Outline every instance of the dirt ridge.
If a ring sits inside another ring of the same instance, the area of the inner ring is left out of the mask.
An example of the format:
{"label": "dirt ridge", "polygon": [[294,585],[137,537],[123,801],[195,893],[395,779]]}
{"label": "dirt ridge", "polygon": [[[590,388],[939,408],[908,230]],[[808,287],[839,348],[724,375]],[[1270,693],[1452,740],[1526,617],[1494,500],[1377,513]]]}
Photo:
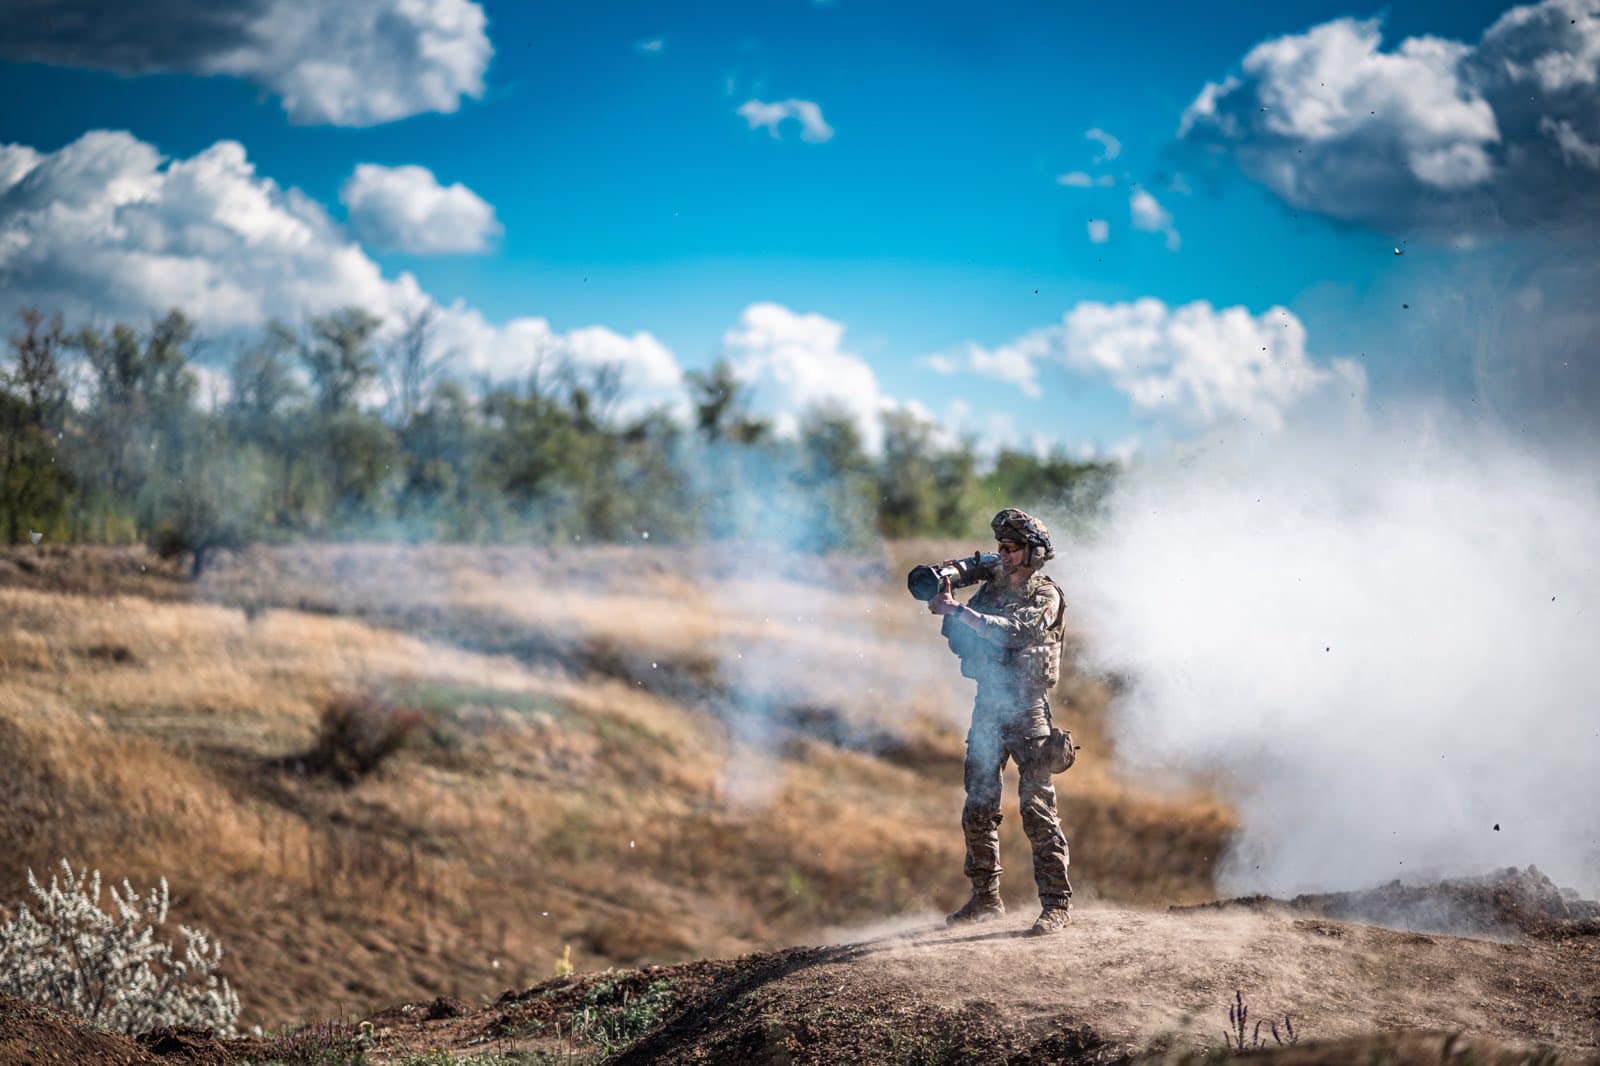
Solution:
{"label": "dirt ridge", "polygon": [[[1252,1025],[1242,1033],[1252,1061],[1300,1064],[1361,1061],[1381,1054],[1386,1062],[1600,1062],[1600,936],[1524,935],[1498,940],[1407,932],[1312,915],[1284,900],[1265,908],[1221,900],[1216,907],[1165,911],[1113,906],[1085,906],[1063,936],[1025,937],[1032,911],[1022,908],[988,926],[948,929],[931,914],[884,934],[726,959],[569,975],[505,993],[478,1007],[447,998],[392,1006],[367,1017],[279,1036],[220,1041],[190,1029],[165,1031],[132,1041],[95,1031],[44,1008],[0,1001],[0,1061],[42,1061],[27,1045],[62,1048],[55,1061],[101,1060],[121,1063],[269,1061],[292,1049],[365,1054],[369,1063],[389,1063],[441,1048],[455,1055],[555,1055],[556,1061],[636,1063],[782,1063],[881,1062],[1088,1063],[1183,1062],[1237,1051],[1225,1011],[1237,995],[1249,1003],[1252,1021],[1294,1028],[1298,1043],[1279,1047]],[[1504,886],[1505,871],[1476,883]],[[1516,875],[1536,887],[1536,871]]]}

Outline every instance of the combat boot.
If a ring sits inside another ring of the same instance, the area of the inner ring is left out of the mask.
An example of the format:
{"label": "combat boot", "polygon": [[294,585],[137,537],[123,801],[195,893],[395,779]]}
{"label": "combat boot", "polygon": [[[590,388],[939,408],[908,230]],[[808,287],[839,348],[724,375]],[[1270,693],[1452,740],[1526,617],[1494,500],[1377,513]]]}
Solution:
{"label": "combat boot", "polygon": [[1002,917],[1005,913],[1005,907],[999,895],[997,886],[988,886],[982,887],[975,885],[971,898],[958,910],[947,917],[946,924],[952,926],[963,924],[978,924]]}
{"label": "combat boot", "polygon": [[1029,936],[1046,936],[1064,931],[1072,923],[1070,903],[1047,903],[1029,931]]}

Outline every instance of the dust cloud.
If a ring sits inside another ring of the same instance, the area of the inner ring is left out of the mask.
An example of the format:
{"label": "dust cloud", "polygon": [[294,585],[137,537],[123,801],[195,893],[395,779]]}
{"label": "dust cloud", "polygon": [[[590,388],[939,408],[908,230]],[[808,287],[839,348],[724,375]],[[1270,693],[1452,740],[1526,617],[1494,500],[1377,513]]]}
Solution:
{"label": "dust cloud", "polygon": [[1105,524],[1053,564],[1087,638],[1088,666],[1126,679],[1115,722],[1120,752],[1134,774],[1194,774],[1218,781],[1238,807],[1241,835],[1219,871],[1223,890],[1281,895],[1534,865],[1590,896],[1600,889],[1600,468],[1591,450],[1543,443],[1434,407],[1342,416],[1272,437],[1222,434],[1180,453],[1134,465],[1111,498]]}

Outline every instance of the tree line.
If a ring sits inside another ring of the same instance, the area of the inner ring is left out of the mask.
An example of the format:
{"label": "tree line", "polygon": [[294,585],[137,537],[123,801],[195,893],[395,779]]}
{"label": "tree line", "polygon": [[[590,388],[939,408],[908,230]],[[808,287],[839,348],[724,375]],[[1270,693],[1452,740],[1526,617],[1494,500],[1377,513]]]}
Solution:
{"label": "tree line", "polygon": [[0,368],[0,527],[11,544],[33,539],[148,544],[165,555],[188,554],[197,575],[215,550],[295,537],[514,541],[760,538],[811,551],[858,547],[877,537],[972,535],[981,517],[1007,504],[1089,514],[1115,473],[1114,465],[1006,450],[984,463],[973,440],[942,441],[934,426],[906,411],[885,414],[882,450],[869,455],[853,418],[825,406],[806,412],[796,435],[784,436],[750,410],[748,390],[725,361],[687,375],[691,417],[686,422],[662,408],[622,416],[620,368],[538,362],[518,381],[473,381],[452,373],[431,308],[408,318],[389,336],[367,311],[347,307],[294,324],[273,323],[228,360],[225,389],[203,390],[195,324],[177,309],[148,325],[67,326],[61,317],[23,309]]}

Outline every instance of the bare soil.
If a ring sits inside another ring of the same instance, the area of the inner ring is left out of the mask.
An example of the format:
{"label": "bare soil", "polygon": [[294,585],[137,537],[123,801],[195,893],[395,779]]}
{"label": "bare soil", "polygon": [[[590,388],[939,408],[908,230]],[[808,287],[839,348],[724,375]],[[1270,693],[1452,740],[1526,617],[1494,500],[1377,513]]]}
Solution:
{"label": "bare soil", "polygon": [[950,929],[931,914],[891,932],[842,943],[632,970],[576,974],[508,992],[477,1009],[452,998],[396,1005],[370,1015],[271,1038],[217,1041],[195,1031],[169,1030],[132,1040],[89,1030],[64,1016],[13,1001],[0,1002],[0,1061],[270,1061],[355,1060],[400,1062],[433,1052],[525,1062],[810,1063],[862,1062],[1103,1063],[1217,1061],[1238,1047],[1227,1013],[1238,995],[1250,1010],[1242,1034],[1247,1058],[1277,1063],[1600,1062],[1600,936],[1571,929],[1499,940],[1401,931],[1301,914],[1286,900],[1271,905],[1151,910],[1105,905],[1079,909],[1069,930],[1052,938],[1027,937],[1032,911],[1021,907],[990,925]]}

